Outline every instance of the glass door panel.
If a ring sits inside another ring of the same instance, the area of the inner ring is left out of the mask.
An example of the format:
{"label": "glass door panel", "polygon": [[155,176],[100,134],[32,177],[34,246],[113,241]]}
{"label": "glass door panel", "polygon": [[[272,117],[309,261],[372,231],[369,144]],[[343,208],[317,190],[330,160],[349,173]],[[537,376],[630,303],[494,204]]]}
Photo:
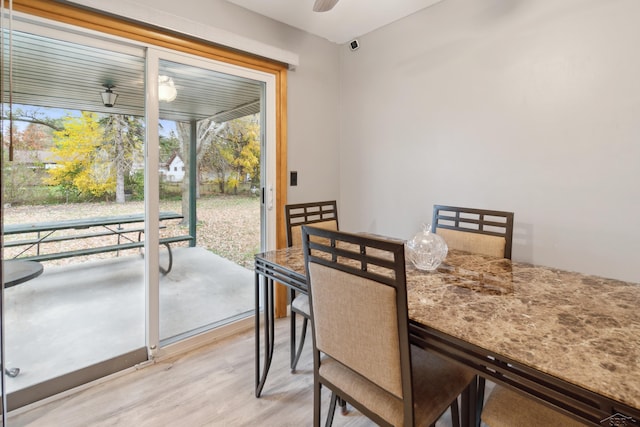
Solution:
{"label": "glass door panel", "polygon": [[159,63],[160,171],[160,210],[177,210],[184,216],[183,233],[193,236],[194,240],[171,244],[173,263],[172,272],[160,278],[160,338],[164,344],[214,328],[253,314],[253,255],[260,250],[261,240],[261,149],[263,142],[261,124],[264,82],[216,70],[213,63],[196,65],[162,59]]}
{"label": "glass door panel", "polygon": [[111,373],[147,359],[145,340],[144,264],[139,253],[144,236],[143,172],[144,164],[144,50],[77,35],[70,42],[68,34],[49,29],[46,36],[29,30],[35,26],[17,22],[12,35],[12,103],[3,106],[12,118],[2,130],[3,231],[4,263],[38,262],[43,268],[42,275],[5,290],[4,332],[6,361],[13,374],[6,377],[9,410]]}

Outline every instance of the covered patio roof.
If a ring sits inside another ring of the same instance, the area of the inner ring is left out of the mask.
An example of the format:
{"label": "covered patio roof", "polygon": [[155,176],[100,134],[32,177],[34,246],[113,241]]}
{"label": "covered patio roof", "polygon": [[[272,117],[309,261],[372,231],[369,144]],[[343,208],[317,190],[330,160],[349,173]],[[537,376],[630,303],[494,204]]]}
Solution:
{"label": "covered patio roof", "polygon": [[[104,41],[86,43],[87,37],[68,33],[60,37],[55,36],[63,33],[45,29],[41,31],[15,30],[10,38],[5,34],[5,52],[9,52],[8,43],[12,42],[12,103],[55,108],[144,116],[145,92],[144,72],[145,68],[144,48],[125,46],[122,50],[116,51],[103,47]],[[245,78],[174,62],[160,61],[160,74],[172,77],[177,89],[177,96],[173,102],[160,102],[160,118],[164,120],[189,121],[209,118],[221,122],[260,112],[262,83]],[[118,97],[114,107],[107,107],[103,104],[100,93],[105,91],[105,84],[113,85]],[[27,25],[26,28],[40,29],[40,27]],[[9,99],[5,93],[5,102]]]}

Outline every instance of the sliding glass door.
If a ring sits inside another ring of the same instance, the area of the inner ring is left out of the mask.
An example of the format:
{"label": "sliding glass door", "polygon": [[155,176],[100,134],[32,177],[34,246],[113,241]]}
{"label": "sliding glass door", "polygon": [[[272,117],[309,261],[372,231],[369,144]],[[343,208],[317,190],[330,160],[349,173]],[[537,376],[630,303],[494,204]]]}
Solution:
{"label": "sliding glass door", "polygon": [[11,55],[12,72],[3,75],[3,127],[2,150],[3,262],[32,261],[44,267],[41,275],[5,289],[3,313],[6,409],[11,410],[109,374],[189,346],[235,327],[253,313],[253,253],[275,245],[275,211],[272,204],[275,179],[275,75],[80,30],[17,14],[10,35],[5,28],[3,54]]}
{"label": "sliding glass door", "polygon": [[[228,324],[253,315],[253,255],[262,248],[262,213],[261,192],[267,169],[262,162],[266,144],[264,129],[267,80],[265,75],[237,67],[164,51],[158,51],[157,73],[158,87],[158,139],[160,168],[158,178],[159,209],[179,212],[184,217],[182,227],[193,239],[186,245],[172,249],[173,267],[169,274],[161,275],[157,298],[159,305],[159,341],[165,346],[210,329]],[[149,79],[155,79],[155,56],[155,52],[149,54]]]}

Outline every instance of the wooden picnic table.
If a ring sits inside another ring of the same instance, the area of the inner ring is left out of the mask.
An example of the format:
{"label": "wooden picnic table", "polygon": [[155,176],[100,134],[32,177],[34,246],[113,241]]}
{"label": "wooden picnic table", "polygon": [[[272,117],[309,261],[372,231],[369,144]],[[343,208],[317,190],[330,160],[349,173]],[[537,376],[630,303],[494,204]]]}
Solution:
{"label": "wooden picnic table", "polygon": [[[13,259],[20,259],[38,261],[45,261],[108,252],[118,252],[127,249],[141,248],[145,245],[142,237],[145,227],[124,227],[138,222],[144,224],[145,215],[141,213],[113,216],[107,216],[32,223],[14,224],[4,224],[3,229],[4,235],[28,235],[24,239],[16,240],[5,240],[4,246],[8,248],[13,247],[21,247],[22,249]],[[42,248],[48,243],[101,237],[117,236],[117,242],[113,244],[99,245],[79,249],[54,252],[43,252]],[[193,241],[193,237],[189,235],[178,235],[180,236],[164,237],[160,238],[160,244],[167,248],[169,257],[167,268],[160,267],[161,273],[166,274],[172,269],[172,256],[170,244],[182,241]],[[160,212],[159,221],[178,220],[183,219],[183,215],[173,212]],[[87,232],[72,234],[63,232],[67,230],[88,230]],[[35,254],[27,253],[34,248],[37,250]],[[167,228],[162,223],[159,228]]]}

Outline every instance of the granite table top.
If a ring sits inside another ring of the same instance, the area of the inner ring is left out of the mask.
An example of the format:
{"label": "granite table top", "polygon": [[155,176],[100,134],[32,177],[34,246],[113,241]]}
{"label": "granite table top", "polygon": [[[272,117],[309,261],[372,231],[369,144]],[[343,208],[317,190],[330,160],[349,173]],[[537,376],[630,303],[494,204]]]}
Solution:
{"label": "granite table top", "polygon": [[[640,284],[615,280],[459,251],[450,250],[447,257],[435,272],[419,271],[410,262],[406,266],[409,316],[411,320],[513,360],[522,364],[610,398],[640,410],[640,315]],[[261,259],[287,268],[301,276],[305,275],[303,254],[300,248],[292,247],[258,255]]]}

